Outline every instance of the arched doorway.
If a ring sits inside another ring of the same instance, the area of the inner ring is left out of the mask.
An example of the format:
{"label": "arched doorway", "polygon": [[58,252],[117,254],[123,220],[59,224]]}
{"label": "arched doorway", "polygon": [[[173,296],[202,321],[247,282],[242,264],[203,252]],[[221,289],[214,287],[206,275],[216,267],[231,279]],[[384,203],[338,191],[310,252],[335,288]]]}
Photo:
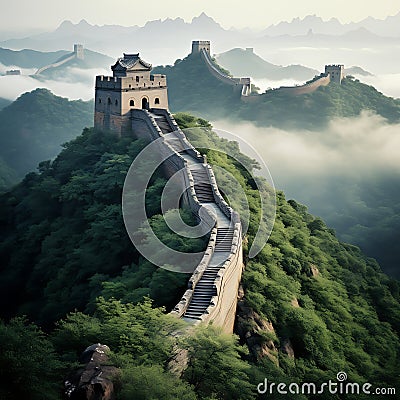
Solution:
{"label": "arched doorway", "polygon": [[143,99],[142,97],[142,109],[147,109],[145,110],[149,109],[149,106],[148,99],[144,97]]}

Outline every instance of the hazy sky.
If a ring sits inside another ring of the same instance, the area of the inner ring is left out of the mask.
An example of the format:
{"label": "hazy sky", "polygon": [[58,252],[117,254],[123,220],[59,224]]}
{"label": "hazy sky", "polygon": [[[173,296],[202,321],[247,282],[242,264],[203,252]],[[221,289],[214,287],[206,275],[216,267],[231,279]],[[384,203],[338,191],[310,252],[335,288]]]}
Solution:
{"label": "hazy sky", "polygon": [[24,0],[12,1],[0,0],[2,11],[0,15],[0,31],[7,31],[27,30],[32,28],[53,29],[66,19],[77,22],[82,18],[93,24],[99,24],[142,25],[149,20],[181,17],[188,22],[203,11],[227,28],[234,26],[239,28],[249,26],[260,28],[284,20],[290,20],[295,17],[303,17],[310,14],[316,14],[325,19],[336,17],[342,22],[358,21],[370,16],[382,19],[389,15],[394,15],[400,11],[400,5],[399,0],[336,0],[332,1],[316,0],[249,0],[245,2],[240,2],[233,0],[157,0],[150,1],[120,0],[115,2],[107,0]]}

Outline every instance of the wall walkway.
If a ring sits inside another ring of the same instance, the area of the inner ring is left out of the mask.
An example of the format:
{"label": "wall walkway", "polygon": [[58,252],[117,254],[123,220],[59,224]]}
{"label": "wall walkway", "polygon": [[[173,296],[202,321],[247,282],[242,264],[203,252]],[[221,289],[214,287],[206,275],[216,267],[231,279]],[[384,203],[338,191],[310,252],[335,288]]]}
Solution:
{"label": "wall walkway", "polygon": [[183,184],[186,191],[186,202],[197,217],[202,219],[211,229],[209,243],[202,259],[189,280],[188,288],[177,305],[171,313],[193,324],[213,322],[215,326],[221,326],[225,332],[232,333],[234,325],[238,290],[243,268],[242,243],[242,230],[239,215],[225,201],[219,191],[212,168],[201,154],[192,146],[176,123],[173,117],[167,110],[152,108],[151,112],[144,110],[132,110],[131,114],[134,131],[140,137],[146,137],[152,140],[163,138],[160,152],[169,155],[167,168],[172,174],[178,170],[184,169],[184,180]]}
{"label": "wall walkway", "polygon": [[216,67],[212,61],[210,54],[206,50],[202,49],[200,51],[200,55],[212,75],[221,81],[230,85],[236,87],[240,90],[241,96],[249,96],[251,89],[250,78],[234,78],[227,75],[222,72]]}
{"label": "wall walkway", "polygon": [[35,75],[38,75],[42,73],[46,70],[52,68],[56,68],[72,60],[77,57],[76,56],[75,53],[71,53],[71,55],[59,61],[42,67],[38,69],[35,73]]}

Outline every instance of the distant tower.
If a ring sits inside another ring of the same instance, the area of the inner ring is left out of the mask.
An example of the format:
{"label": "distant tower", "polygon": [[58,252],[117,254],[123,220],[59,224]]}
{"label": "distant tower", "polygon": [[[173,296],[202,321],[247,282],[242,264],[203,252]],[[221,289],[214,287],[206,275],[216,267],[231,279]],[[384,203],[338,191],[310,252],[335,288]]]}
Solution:
{"label": "distant tower", "polygon": [[206,50],[211,56],[210,47],[210,41],[192,41],[192,54],[195,53],[199,53],[202,49]]}
{"label": "distant tower", "polygon": [[329,74],[331,82],[335,82],[336,83],[341,84],[342,80],[344,77],[344,65],[326,65],[325,68],[325,74]]}
{"label": "distant tower", "polygon": [[84,58],[84,49],[83,45],[79,44],[74,44],[74,53],[76,58],[79,59],[83,60]]}
{"label": "distant tower", "polygon": [[95,103],[95,110],[94,125],[96,129],[112,131],[120,135],[131,132],[131,127],[132,123],[131,119],[130,110],[135,109],[148,109],[155,108],[168,109],[168,100],[166,76],[159,74],[151,75],[152,65],[144,61],[139,57],[139,53],[135,54],[125,54],[125,52],[123,57],[118,59],[116,63],[112,66],[113,76],[96,76]]}

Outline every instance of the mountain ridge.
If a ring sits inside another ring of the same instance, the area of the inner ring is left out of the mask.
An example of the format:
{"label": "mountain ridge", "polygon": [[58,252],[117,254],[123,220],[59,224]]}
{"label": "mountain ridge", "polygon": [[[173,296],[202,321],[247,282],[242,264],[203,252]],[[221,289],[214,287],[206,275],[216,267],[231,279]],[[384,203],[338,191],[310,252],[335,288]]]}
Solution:
{"label": "mountain ridge", "polygon": [[[53,51],[60,48],[70,48],[71,42],[82,43],[87,47],[97,51],[117,56],[124,51],[134,51],[141,47],[147,49],[148,54],[160,56],[160,50],[164,48],[175,60],[188,46],[188,42],[194,39],[206,38],[218,44],[217,52],[239,46],[247,47],[249,43],[263,43],[268,40],[281,42],[286,37],[286,45],[290,46],[290,40],[298,36],[303,36],[307,37],[307,33],[313,32],[315,37],[343,46],[355,34],[346,35],[356,30],[360,36],[360,28],[364,28],[364,34],[357,40],[368,40],[373,34],[375,44],[387,45],[386,41],[393,42],[394,38],[400,37],[400,13],[384,20],[367,19],[354,24],[344,25],[335,19],[325,22],[319,17],[308,16],[301,20],[296,18],[290,23],[282,22],[278,29],[272,25],[263,30],[255,31],[248,29],[225,29],[216,20],[204,13],[187,22],[181,18],[147,21],[143,26],[99,25],[93,25],[84,20],[74,25],[71,21],[64,21],[55,30],[19,39],[10,39],[0,42],[0,46],[14,49],[29,48],[48,51]],[[318,28],[327,24],[334,24],[336,28],[331,30]],[[300,28],[290,29],[294,26]]]}

